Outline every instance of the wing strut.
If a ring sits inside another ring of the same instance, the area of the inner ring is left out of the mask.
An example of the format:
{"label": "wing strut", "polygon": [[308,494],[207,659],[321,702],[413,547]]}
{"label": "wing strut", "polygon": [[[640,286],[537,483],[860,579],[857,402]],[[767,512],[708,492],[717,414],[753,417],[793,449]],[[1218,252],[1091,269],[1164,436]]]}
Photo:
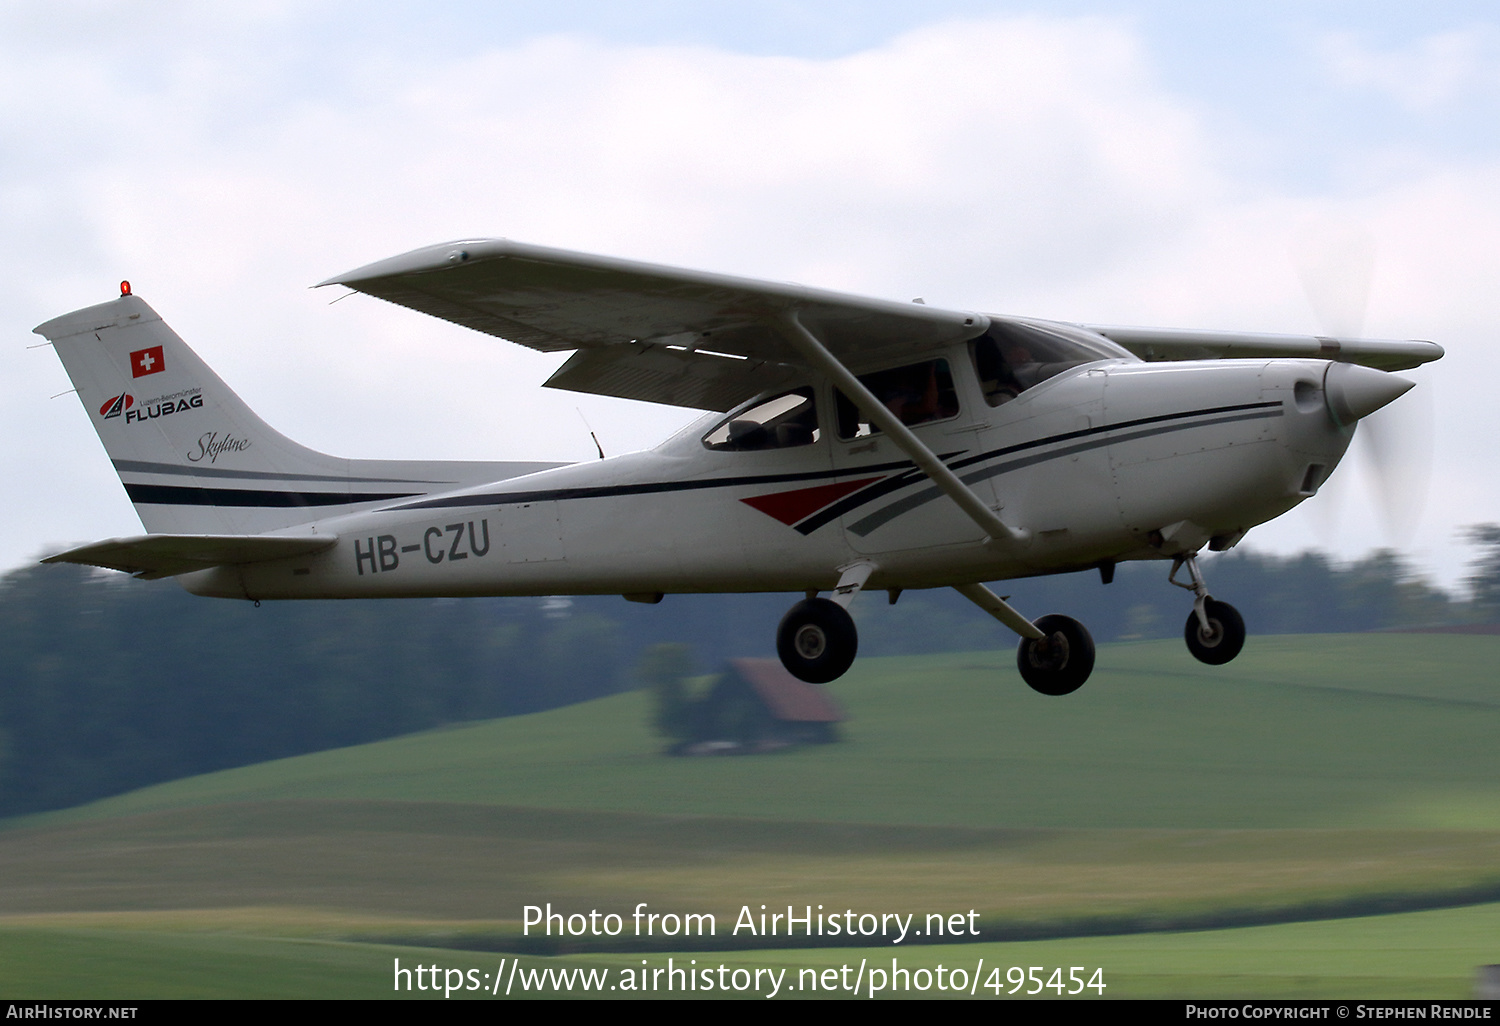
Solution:
{"label": "wing strut", "polygon": [[1014,529],[1003,523],[997,514],[871,393],[800,321],[795,310],[788,310],[778,322],[787,340],[813,367],[827,376],[863,411],[877,427],[913,460],[917,467],[956,503],[987,535],[990,541],[1017,543],[1027,539],[1026,532]]}

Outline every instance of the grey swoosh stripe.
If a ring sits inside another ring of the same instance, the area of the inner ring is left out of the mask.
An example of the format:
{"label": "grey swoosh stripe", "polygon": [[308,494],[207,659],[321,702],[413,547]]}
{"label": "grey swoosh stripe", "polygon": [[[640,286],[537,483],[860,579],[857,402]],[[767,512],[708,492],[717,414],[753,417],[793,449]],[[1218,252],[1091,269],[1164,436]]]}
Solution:
{"label": "grey swoosh stripe", "polygon": [[[1276,409],[1178,424],[1171,424],[1119,435],[1108,435],[1045,452],[1002,462],[959,476],[964,483],[971,484],[1014,470],[1092,449],[1202,426],[1284,416],[1284,410]],[[944,494],[937,488],[929,487],[894,502],[850,525],[849,531],[863,538],[890,521]]]}

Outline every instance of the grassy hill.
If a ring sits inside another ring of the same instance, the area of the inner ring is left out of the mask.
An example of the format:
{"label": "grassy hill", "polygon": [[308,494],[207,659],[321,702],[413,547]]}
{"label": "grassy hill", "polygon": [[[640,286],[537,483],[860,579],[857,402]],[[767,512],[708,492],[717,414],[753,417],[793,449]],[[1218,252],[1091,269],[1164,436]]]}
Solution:
{"label": "grassy hill", "polygon": [[1009,651],[865,660],[831,688],[850,716],[845,743],[750,758],[670,759],[649,731],[645,694],[629,693],[559,710],[437,731],[175,781],[26,822],[59,822],[210,804],[302,798],[437,802],[806,821],[980,827],[1146,828],[1437,827],[1500,829],[1500,687],[1494,673],[1500,638],[1396,634],[1255,638],[1235,664],[1203,668],[1178,644],[1158,642],[1103,647],[1094,677],[1083,690],[1061,699],[1035,695],[1019,681]]}
{"label": "grassy hill", "polygon": [[987,939],[1269,921],[1493,900],[1500,895],[1500,690],[1492,674],[1500,638],[1429,635],[1257,637],[1230,667],[1202,668],[1176,643],[1105,646],[1088,687],[1061,700],[1035,696],[1018,681],[1009,652],[863,661],[832,689],[849,714],[843,743],[749,758],[665,758],[647,728],[646,696],[634,693],[540,714],[465,726],[175,781],[66,811],[10,821],[0,833],[0,949],[76,943],[92,950],[143,930],[169,948],[173,937],[301,938],[300,943],[367,940],[515,950],[521,905],[549,902],[569,910],[651,908],[733,915],[742,904],[810,904],[917,913],[980,910]]}

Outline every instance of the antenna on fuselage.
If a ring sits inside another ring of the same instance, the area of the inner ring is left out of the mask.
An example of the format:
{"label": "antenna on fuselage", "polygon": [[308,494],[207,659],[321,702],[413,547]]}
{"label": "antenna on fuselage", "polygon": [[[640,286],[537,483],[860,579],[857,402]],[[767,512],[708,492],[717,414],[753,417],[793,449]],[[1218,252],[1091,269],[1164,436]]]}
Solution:
{"label": "antenna on fuselage", "polygon": [[595,433],[582,413],[581,408],[575,407],[575,409],[578,414],[595,445],[600,459],[606,458],[604,451]]}

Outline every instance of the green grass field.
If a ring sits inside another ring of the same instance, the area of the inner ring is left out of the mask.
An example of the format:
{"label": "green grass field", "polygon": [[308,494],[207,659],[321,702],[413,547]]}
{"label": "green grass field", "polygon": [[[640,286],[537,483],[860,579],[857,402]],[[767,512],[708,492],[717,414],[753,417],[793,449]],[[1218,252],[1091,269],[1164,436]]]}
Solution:
{"label": "green grass field", "polygon": [[[633,995],[607,990],[623,969],[666,968],[669,956],[676,965],[786,970],[781,997],[871,997],[869,977],[856,994],[844,989],[810,992],[802,970],[822,972],[847,966],[963,969],[976,984],[973,997],[1021,1000],[1035,985],[1012,986],[1011,967],[1052,969],[1082,966],[1086,980],[1099,968],[1106,998],[1256,998],[1463,999],[1473,996],[1475,966],[1493,961],[1500,930],[1500,904],[1415,913],[1188,933],[1177,932],[961,945],[723,952],[520,956],[520,966],[529,971],[607,969],[604,996],[676,997],[662,990]],[[175,922],[80,926],[14,925],[0,928],[0,992],[10,999],[75,998],[403,998],[442,1001],[450,994],[395,989],[395,967],[435,966],[460,972],[452,998],[506,999],[487,990],[515,955],[233,933],[237,924],[182,917]],[[890,985],[874,997],[952,997],[918,980],[893,995]],[[592,996],[579,986],[560,992],[555,984],[530,992],[513,986],[510,996]],[[1086,988],[1075,1000],[1091,1000],[1102,995]],[[1040,998],[1058,998],[1054,990],[1040,989]]]}
{"label": "green grass field", "polygon": [[156,786],[50,817],[57,822],[218,803],[298,798],[380,799],[807,821],[940,826],[1194,828],[1334,827],[1500,829],[1500,781],[1493,739],[1500,734],[1500,688],[1493,670],[1500,645],[1496,638],[1434,635],[1260,637],[1235,664],[1213,670],[1195,663],[1178,643],[1105,646],[1088,687],[1061,700],[1036,695],[1020,684],[1010,652],[866,660],[831,688],[850,714],[845,743],[756,758],[664,759],[648,730],[645,695],[637,692],[563,709],[268,763]]}
{"label": "green grass field", "polygon": [[[832,689],[850,716],[843,743],[752,757],[668,759],[648,731],[645,695],[627,694],[548,713],[459,727],[176,781],[72,809],[7,822],[0,836],[0,996],[383,995],[392,957],[484,967],[505,951],[552,949],[518,933],[522,905],[550,903],[569,911],[651,909],[714,913],[727,923],[742,905],[809,905],[921,914],[978,910],[985,943],[902,948],[911,958],[1012,965],[1041,957],[1106,967],[1113,996],[1307,995],[1464,997],[1477,964],[1500,961],[1500,873],[1500,691],[1493,670],[1500,638],[1438,635],[1257,637],[1230,667],[1202,668],[1176,643],[1105,646],[1088,687],[1061,700],[1033,695],[1019,682],[1009,652],[863,661]],[[713,951],[714,963],[834,966],[854,956],[890,958],[891,949]],[[653,952],[585,954],[575,941],[557,965],[619,966],[684,950],[665,940]],[[1184,935],[1166,929],[1277,922]],[[1367,913],[1469,905],[1383,917]],[[1324,954],[1292,957],[1304,941]]]}

